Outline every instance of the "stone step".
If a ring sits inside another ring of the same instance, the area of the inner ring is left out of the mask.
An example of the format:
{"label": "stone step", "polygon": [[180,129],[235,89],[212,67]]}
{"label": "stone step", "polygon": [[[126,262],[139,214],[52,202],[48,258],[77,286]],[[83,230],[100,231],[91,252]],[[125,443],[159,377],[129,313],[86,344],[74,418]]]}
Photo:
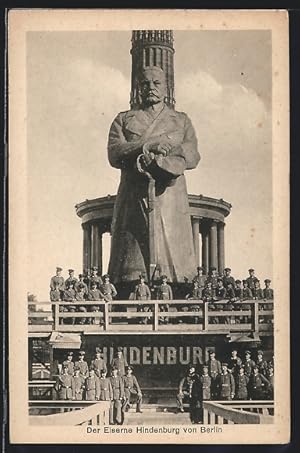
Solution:
{"label": "stone step", "polygon": [[144,412],[144,410],[142,414],[134,412],[129,412],[125,414],[124,425],[176,425],[191,424],[189,413],[185,412],[186,413],[159,412]]}

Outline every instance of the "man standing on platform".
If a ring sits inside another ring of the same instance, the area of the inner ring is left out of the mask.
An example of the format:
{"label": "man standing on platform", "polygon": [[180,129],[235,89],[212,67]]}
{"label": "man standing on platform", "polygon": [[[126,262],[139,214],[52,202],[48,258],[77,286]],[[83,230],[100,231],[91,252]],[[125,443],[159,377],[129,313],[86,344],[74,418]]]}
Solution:
{"label": "man standing on platform", "polygon": [[63,361],[63,368],[67,367],[68,373],[69,375],[73,376],[74,372],[73,352],[69,351],[71,352],[68,352],[66,360]]}
{"label": "man standing on platform", "polygon": [[106,368],[101,370],[100,369],[99,389],[99,401],[112,401],[113,399],[113,392],[110,378],[107,377],[107,372]]}
{"label": "man standing on platform", "polygon": [[79,274],[78,279],[78,281],[75,285],[75,290],[77,293],[80,289],[83,290],[85,296],[87,295],[88,291],[88,287],[84,280],[85,280],[83,274]]}
{"label": "man standing on platform", "polygon": [[228,370],[231,372],[235,379],[236,379],[239,373],[239,370],[242,365],[242,360],[238,355],[237,349],[232,349],[231,356],[229,360],[228,366]]}
{"label": "man standing on platform", "polygon": [[263,356],[263,352],[262,350],[258,350],[257,353],[257,360],[256,364],[258,368],[260,374],[261,374],[266,377],[267,377],[268,369],[268,365],[266,361],[264,360]]}
{"label": "man standing on platform", "polygon": [[[166,275],[162,275],[161,280],[161,284],[158,286],[157,291],[157,300],[169,301],[173,299],[173,295],[171,286],[167,283],[168,279]],[[163,305],[160,305],[160,311],[169,311],[169,304],[167,303]],[[160,322],[168,323],[169,318],[167,317],[162,317],[164,318],[160,318]]]}
{"label": "man standing on platform", "polygon": [[98,268],[95,266],[93,266],[91,270],[90,277],[89,275],[88,286],[90,290],[95,282],[96,285],[96,287],[98,290],[100,286],[103,282],[101,277],[97,274],[98,272]]}
{"label": "man standing on platform", "polygon": [[200,376],[200,380],[202,387],[202,398],[205,402],[206,401],[211,399],[211,384],[212,380],[208,373],[209,373],[209,370],[207,365],[204,365],[202,375]]}
{"label": "man standing on platform", "polygon": [[255,270],[252,268],[251,268],[247,271],[249,272],[249,276],[246,280],[249,288],[250,288],[251,291],[253,291],[255,286],[255,282],[259,279],[255,276]]}
{"label": "man standing on platform", "polygon": [[237,377],[235,378],[236,388],[236,392],[235,399],[240,400],[247,400],[248,398],[248,388],[249,378],[244,372],[244,368],[240,366]]}
{"label": "man standing on platform", "polygon": [[70,269],[68,270],[69,276],[66,280],[65,285],[66,283],[66,286],[70,283],[72,282],[74,290],[78,282],[77,278],[75,277],[75,273],[73,269]]}
{"label": "man standing on platform", "polygon": [[90,401],[94,401],[99,399],[100,392],[99,379],[95,374],[94,370],[92,368],[89,372],[89,375],[86,379],[85,385],[86,389],[86,400]]}
{"label": "man standing on platform", "polygon": [[265,287],[263,290],[263,298],[267,300],[273,300],[274,296],[274,292],[272,288],[271,290],[270,283],[271,285],[271,280],[269,279],[264,279]]}
{"label": "man standing on platform", "polygon": [[[134,298],[135,300],[146,301],[151,299],[151,292],[149,287],[145,282],[145,275],[140,273],[139,278],[139,283],[135,286],[134,293]],[[147,312],[152,310],[149,306],[143,305],[142,304],[138,306],[138,312]],[[138,322],[146,324],[147,322],[147,317],[146,317],[142,319]]]}
{"label": "man standing on platform", "polygon": [[112,400],[110,410],[110,424],[114,424],[121,425],[123,422],[122,401],[124,400],[124,387],[123,378],[119,375],[118,368],[112,367],[110,381],[112,389]]}
{"label": "man standing on platform", "polygon": [[198,284],[199,291],[201,294],[200,298],[202,297],[202,293],[205,286],[206,280],[207,279],[206,275],[203,275],[204,269],[203,267],[199,266],[197,268],[197,275],[193,278],[193,282],[197,282]]}
{"label": "man standing on platform", "polygon": [[72,388],[73,377],[69,372],[68,366],[64,365],[62,374],[58,377],[57,389],[59,393],[59,399],[62,400],[72,400],[73,397]]}
{"label": "man standing on platform", "polygon": [[107,274],[103,276],[103,282],[104,283],[100,284],[99,288],[102,293],[103,294],[106,301],[112,301],[117,295],[117,291],[115,287],[110,281],[110,276]]}
{"label": "man standing on platform", "polygon": [[228,372],[228,364],[224,362],[221,366],[222,366],[222,373],[220,374],[218,379],[219,395],[220,400],[231,400],[234,398],[235,394],[235,382],[233,377],[231,373]]}
{"label": "man standing on platform", "polygon": [[94,358],[91,362],[90,368],[94,370],[97,377],[100,377],[101,371],[101,370],[105,370],[107,373],[107,368],[105,360],[101,357],[101,349],[98,347],[96,347],[95,354],[95,360]]}
{"label": "man standing on platform", "polygon": [[56,271],[56,275],[51,278],[50,283],[50,300],[53,301],[57,301],[62,300],[63,294],[63,292],[65,288],[65,283],[64,279],[61,274],[62,270],[62,268],[57,266]]}
{"label": "man standing on platform", "polygon": [[[183,282],[184,276],[193,279],[196,263],[185,176],[185,171],[195,168],[200,160],[195,133],[191,122],[185,113],[175,111],[167,106],[164,101],[166,94],[166,74],[160,67],[150,66],[142,70],[139,75],[141,102],[139,108],[120,113],[112,123],[109,134],[108,147],[109,162],[112,166],[121,170],[121,181],[115,206],[112,224],[112,242],[109,272],[115,283],[130,282],[137,280],[140,272],[149,273],[150,265],[154,267],[153,271],[159,267],[162,273],[168,274],[172,282]],[[154,230],[149,231],[148,203],[153,204],[154,209],[150,227]],[[154,239],[156,243],[154,249],[149,245]],[[153,262],[150,263],[150,253],[154,254]],[[152,187],[149,183],[150,178],[153,183],[153,190],[147,190]]]}
{"label": "man standing on platform", "polygon": [[75,362],[75,368],[76,368],[80,370],[80,374],[84,379],[87,378],[88,374],[89,374],[89,370],[87,362],[84,360],[85,356],[85,352],[83,351],[79,351],[79,360]]}
{"label": "man standing on platform", "polygon": [[252,375],[255,364],[255,363],[251,358],[251,352],[248,350],[246,350],[245,353],[245,360],[243,364],[243,367],[245,371],[245,374],[249,377]]}
{"label": "man standing on platform", "polygon": [[85,387],[85,378],[81,373],[80,368],[75,367],[75,374],[72,381],[72,399],[75,400],[79,401],[83,400],[83,396]]}
{"label": "man standing on platform", "polygon": [[206,281],[206,284],[211,283],[211,287],[213,292],[213,297],[214,295],[215,297],[218,284],[218,276],[216,267],[211,267],[210,270],[209,274]]}
{"label": "man standing on platform", "polygon": [[126,373],[123,379],[124,385],[124,396],[125,398],[123,406],[123,411],[126,412],[128,411],[131,405],[131,401],[132,395],[136,400],[136,412],[142,413],[141,407],[142,401],[142,392],[136,377],[133,373],[133,368],[130,366],[126,366]]}
{"label": "man standing on platform", "polygon": [[208,368],[210,377],[211,377],[211,398],[212,400],[217,399],[218,395],[218,387],[217,389],[218,383],[218,377],[221,373],[221,362],[218,360],[216,360],[215,353],[213,350],[209,352],[209,359],[207,363]]}
{"label": "man standing on platform", "polygon": [[259,373],[259,370],[257,366],[254,366],[253,370],[253,374],[250,376],[249,381],[249,391],[250,399],[253,400],[262,400],[267,392],[269,386],[269,382],[263,375]]}
{"label": "man standing on platform", "polygon": [[231,283],[233,288],[235,288],[235,281],[234,277],[231,276],[231,269],[229,268],[225,268],[224,270],[223,283],[225,288],[227,289],[229,283]]}
{"label": "man standing on platform", "polygon": [[117,347],[117,349],[115,357],[112,359],[111,364],[110,363],[112,369],[116,368],[118,372],[120,377],[121,377],[125,376],[125,369],[128,365],[127,361],[123,354],[123,348],[121,347]]}

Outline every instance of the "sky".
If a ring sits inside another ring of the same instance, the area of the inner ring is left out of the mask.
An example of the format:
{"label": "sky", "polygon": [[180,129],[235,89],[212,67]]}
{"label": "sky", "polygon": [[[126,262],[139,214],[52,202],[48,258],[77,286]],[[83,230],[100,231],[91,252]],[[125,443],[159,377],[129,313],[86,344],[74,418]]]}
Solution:
{"label": "sky", "polygon": [[[28,239],[31,265],[28,271],[28,291],[36,294],[39,300],[49,300],[49,281],[57,265],[63,267],[65,276],[71,266],[78,274],[82,269],[82,235],[81,222],[75,211],[75,205],[82,201],[116,193],[120,174],[108,164],[106,148],[109,127],[117,113],[129,109],[131,66],[130,46],[131,32],[27,32],[27,146],[28,172],[27,196],[28,204]],[[225,260],[235,278],[245,278],[249,267],[254,267],[259,278],[272,277],[272,99],[271,35],[269,31],[174,31],[175,60],[175,88],[176,110],[186,112],[191,119],[197,134],[201,160],[196,170],[186,172],[189,193],[221,198],[232,204],[232,212],[226,220],[225,235]],[[104,272],[109,258],[109,238],[105,237]]]}

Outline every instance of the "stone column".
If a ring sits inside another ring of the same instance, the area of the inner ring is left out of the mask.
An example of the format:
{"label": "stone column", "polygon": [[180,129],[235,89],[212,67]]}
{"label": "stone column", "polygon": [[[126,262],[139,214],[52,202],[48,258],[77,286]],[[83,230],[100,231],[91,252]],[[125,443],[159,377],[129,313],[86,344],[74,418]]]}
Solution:
{"label": "stone column", "polygon": [[201,263],[205,270],[206,275],[207,274],[209,270],[209,231],[207,227],[203,222],[201,225],[202,246],[202,263]]}
{"label": "stone column", "polygon": [[221,275],[222,274],[224,269],[225,263],[225,253],[224,234],[224,229],[225,225],[223,222],[219,222],[217,226],[218,246],[218,271]]}
{"label": "stone column", "polygon": [[103,271],[103,255],[102,238],[103,232],[101,228],[99,226],[98,237],[98,269],[99,275],[102,275]]}
{"label": "stone column", "polygon": [[98,240],[99,234],[99,228],[97,224],[92,224],[91,227],[91,267],[95,266],[99,267],[99,238]]}
{"label": "stone column", "polygon": [[199,266],[199,219],[194,217],[192,217],[192,226],[193,236],[194,246],[196,261],[197,266]]}
{"label": "stone column", "polygon": [[218,267],[218,256],[217,235],[217,225],[215,221],[212,221],[211,226],[210,224],[209,245],[209,263],[210,267]]}
{"label": "stone column", "polygon": [[82,224],[83,232],[83,271],[87,271],[87,269],[90,269],[91,265],[91,231],[90,225],[86,224]]}

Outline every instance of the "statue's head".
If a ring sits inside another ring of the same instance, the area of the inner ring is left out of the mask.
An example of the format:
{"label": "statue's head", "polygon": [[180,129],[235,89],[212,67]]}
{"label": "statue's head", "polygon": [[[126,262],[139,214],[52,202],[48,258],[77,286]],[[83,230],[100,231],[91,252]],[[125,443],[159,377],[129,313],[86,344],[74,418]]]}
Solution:
{"label": "statue's head", "polygon": [[144,105],[151,105],[163,102],[166,95],[166,77],[164,71],[159,67],[154,66],[150,66],[142,70],[139,78],[141,94],[142,101]]}

